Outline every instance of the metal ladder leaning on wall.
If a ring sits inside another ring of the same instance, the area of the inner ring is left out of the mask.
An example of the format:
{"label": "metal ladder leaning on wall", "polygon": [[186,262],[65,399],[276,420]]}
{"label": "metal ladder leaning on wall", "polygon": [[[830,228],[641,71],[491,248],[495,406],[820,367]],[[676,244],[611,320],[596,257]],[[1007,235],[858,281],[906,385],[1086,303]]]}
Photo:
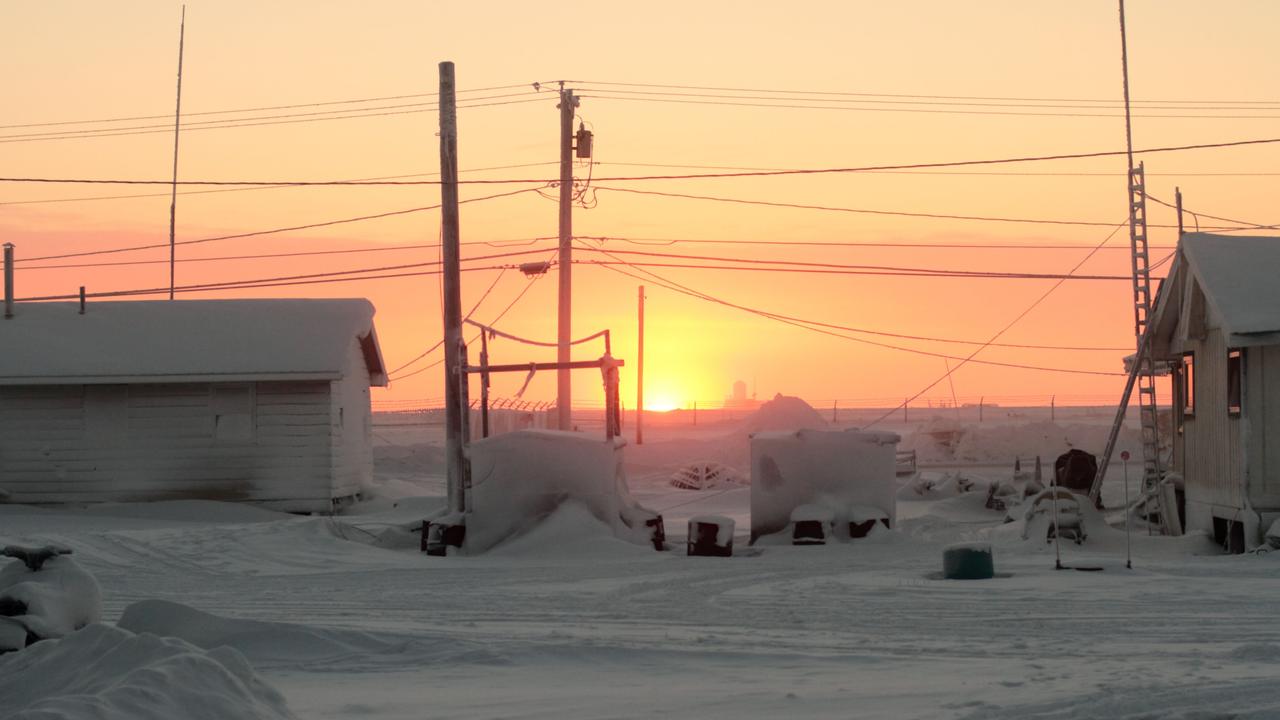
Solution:
{"label": "metal ladder leaning on wall", "polygon": [[[1090,496],[1096,503],[1125,415],[1134,385],[1138,388],[1141,435],[1143,450],[1143,495],[1149,498],[1147,508],[1160,511],[1161,523],[1166,535],[1177,527],[1161,506],[1161,496],[1155,490],[1161,479],[1157,406],[1155,381],[1156,373],[1148,336],[1148,328],[1153,302],[1150,275],[1150,258],[1147,231],[1144,165],[1140,164],[1129,171],[1129,195],[1131,254],[1131,266],[1133,277],[1135,332],[1137,340],[1137,353],[1117,413]],[[1169,512],[1176,512],[1176,508],[1169,508]]]}

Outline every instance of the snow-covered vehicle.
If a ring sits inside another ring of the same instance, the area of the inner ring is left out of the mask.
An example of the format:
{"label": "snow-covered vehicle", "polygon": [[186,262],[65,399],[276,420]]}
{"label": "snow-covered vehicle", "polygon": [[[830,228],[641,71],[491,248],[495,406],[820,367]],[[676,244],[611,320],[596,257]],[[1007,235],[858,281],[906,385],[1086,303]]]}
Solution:
{"label": "snow-covered vehicle", "polygon": [[95,579],[69,557],[71,549],[50,545],[37,547],[5,546],[0,555],[14,559],[0,569],[0,652],[20,650],[39,640],[59,638],[99,620],[101,609],[100,589]]}

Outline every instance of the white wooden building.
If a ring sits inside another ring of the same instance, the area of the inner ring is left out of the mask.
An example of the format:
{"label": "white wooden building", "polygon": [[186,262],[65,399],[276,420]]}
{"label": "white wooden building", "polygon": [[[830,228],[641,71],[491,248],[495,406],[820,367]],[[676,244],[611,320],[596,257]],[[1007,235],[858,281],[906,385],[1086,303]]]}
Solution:
{"label": "white wooden building", "polygon": [[1197,233],[1182,235],[1168,278],[1162,283],[1152,318],[1153,356],[1172,363],[1174,420],[1173,469],[1185,479],[1185,522],[1187,529],[1211,532],[1218,541],[1238,551],[1259,541],[1268,524],[1280,515],[1280,281],[1280,238],[1223,236]]}
{"label": "white wooden building", "polygon": [[16,503],[69,503],[199,498],[250,502],[289,512],[323,512],[358,494],[372,472],[370,386],[385,386],[387,379],[373,323],[374,306],[361,300],[238,300],[110,302],[89,303],[82,315],[78,303],[19,303],[12,318],[0,319],[0,495]]}

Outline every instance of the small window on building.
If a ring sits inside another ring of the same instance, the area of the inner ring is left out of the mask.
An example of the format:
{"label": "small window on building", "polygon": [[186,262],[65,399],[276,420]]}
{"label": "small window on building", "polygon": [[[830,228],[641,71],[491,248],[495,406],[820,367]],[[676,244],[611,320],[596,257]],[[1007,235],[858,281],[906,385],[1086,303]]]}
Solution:
{"label": "small window on building", "polygon": [[1229,414],[1238,417],[1242,411],[1242,385],[1243,357],[1241,349],[1229,349],[1227,359],[1227,398]]}
{"label": "small window on building", "polygon": [[211,387],[211,409],[214,416],[214,439],[220,443],[245,443],[254,441],[255,427],[253,385],[246,383],[216,384]]}
{"label": "small window on building", "polygon": [[1183,407],[1183,415],[1187,417],[1194,417],[1195,405],[1195,357],[1193,352],[1183,354],[1181,379],[1182,383],[1181,392]]}

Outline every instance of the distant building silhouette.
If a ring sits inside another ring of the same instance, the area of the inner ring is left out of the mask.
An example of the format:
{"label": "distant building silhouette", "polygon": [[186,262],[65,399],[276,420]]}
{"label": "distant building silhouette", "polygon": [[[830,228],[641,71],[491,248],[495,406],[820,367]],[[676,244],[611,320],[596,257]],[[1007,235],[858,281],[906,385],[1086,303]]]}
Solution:
{"label": "distant building silhouette", "polygon": [[754,399],[747,396],[747,385],[744,381],[738,380],[733,385],[732,395],[725,398],[724,405],[727,408],[754,408],[760,404]]}

